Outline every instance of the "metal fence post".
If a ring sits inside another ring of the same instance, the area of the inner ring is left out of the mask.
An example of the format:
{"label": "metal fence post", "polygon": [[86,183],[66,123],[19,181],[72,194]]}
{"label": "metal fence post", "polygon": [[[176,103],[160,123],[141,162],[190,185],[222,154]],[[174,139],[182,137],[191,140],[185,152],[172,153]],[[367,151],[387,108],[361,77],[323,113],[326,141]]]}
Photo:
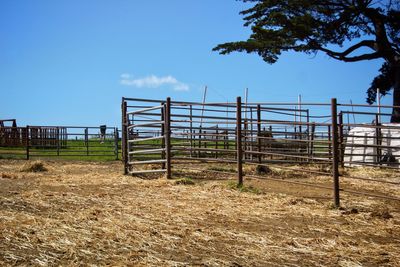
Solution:
{"label": "metal fence post", "polygon": [[242,105],[241,101],[241,97],[237,97],[236,110],[236,141],[237,157],[236,155],[237,161],[237,168],[238,186],[242,186],[243,184],[243,179],[242,158],[242,130],[241,125],[242,127],[241,105]]}
{"label": "metal fence post", "polygon": [[85,134],[85,138],[86,152],[87,157],[89,154],[89,143],[88,132],[88,128],[85,128],[84,132]]}
{"label": "metal fence post", "polygon": [[122,115],[122,154],[124,166],[124,173],[125,175],[128,174],[128,148],[127,141],[128,143],[127,128],[127,120],[126,116],[127,108],[127,104],[124,98],[122,98],[122,103],[121,107]]}
{"label": "metal fence post", "polygon": [[[218,125],[217,123],[216,128],[215,143],[215,149],[218,149],[219,147],[218,140],[219,142],[219,138],[218,134],[219,136]],[[217,160],[218,156],[218,150],[215,150],[215,157]]]}
{"label": "metal fence post", "polygon": [[118,160],[119,158],[119,152],[118,148],[119,138],[119,134],[117,126],[115,129],[114,127],[114,138],[115,150],[115,154],[116,158],[114,159]]}
{"label": "metal fence post", "polygon": [[60,156],[60,130],[58,126],[57,128],[57,144],[56,142],[57,148],[57,156]]}
{"label": "metal fence post", "polygon": [[190,121],[190,156],[192,159],[193,155],[193,116],[192,105],[188,106],[190,107],[190,111],[189,115]]}
{"label": "metal fence post", "polygon": [[166,155],[166,170],[167,168],[166,177],[167,179],[171,179],[171,130],[170,126],[171,112],[171,100],[169,96],[166,101],[165,110],[165,135]]}
{"label": "metal fence post", "polygon": [[331,159],[332,157],[332,135],[331,131],[332,133],[332,129],[331,125],[328,125],[328,158]]}
{"label": "metal fence post", "polygon": [[[166,119],[166,115],[165,110],[166,106],[164,102],[162,102],[161,105],[162,105],[161,110],[161,121],[163,121],[163,123],[161,126],[161,136],[163,137],[161,140],[161,148],[164,149],[165,149],[165,137]],[[163,159],[163,161],[166,157],[166,152],[163,150],[161,153],[161,159]],[[164,169],[166,168],[166,165],[164,161],[161,165],[161,168]]]}
{"label": "metal fence post", "polygon": [[340,205],[339,184],[339,157],[338,138],[338,134],[337,113],[337,102],[336,98],[332,98],[331,100],[331,104],[332,126],[332,151],[333,149],[332,166],[333,183],[334,187],[334,205],[337,207],[341,206]]}
{"label": "metal fence post", "polygon": [[29,143],[29,127],[27,124],[26,129],[26,137],[25,135],[26,143],[26,160],[29,160],[30,158]]}
{"label": "metal fence post", "polygon": [[343,119],[343,113],[341,112],[339,112],[339,123],[338,127],[339,131],[339,142],[340,158],[340,162],[341,168],[344,168],[344,155],[345,151],[344,138]]}
{"label": "metal fence post", "polygon": [[307,130],[307,135],[306,139],[308,140],[307,147],[307,153],[308,157],[307,161],[309,164],[310,160],[310,152],[311,148],[310,135],[310,120],[309,109],[307,109],[306,112],[306,117],[307,127],[305,128],[307,128],[306,132]]}
{"label": "metal fence post", "polygon": [[311,159],[311,161],[313,161],[314,155],[314,148],[315,132],[316,126],[314,122],[311,125],[311,133],[309,137],[310,142],[309,159]]}
{"label": "metal fence post", "polygon": [[375,133],[376,151],[376,163],[379,165],[381,165],[380,160],[381,162],[381,149],[380,147],[382,142],[381,141],[381,130],[380,117],[379,119],[380,114],[376,114],[375,117]]}
{"label": "metal fence post", "polygon": [[262,156],[260,152],[261,152],[261,118],[261,106],[259,105],[257,105],[257,149],[258,147],[257,151],[259,152],[258,157],[258,162],[261,163],[262,161]]}

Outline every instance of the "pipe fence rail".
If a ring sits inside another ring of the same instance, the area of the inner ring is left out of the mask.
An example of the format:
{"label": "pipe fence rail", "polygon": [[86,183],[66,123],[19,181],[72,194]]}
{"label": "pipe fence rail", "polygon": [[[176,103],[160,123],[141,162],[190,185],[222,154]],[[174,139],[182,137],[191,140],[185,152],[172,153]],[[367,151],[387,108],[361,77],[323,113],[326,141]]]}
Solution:
{"label": "pipe fence rail", "polygon": [[[255,175],[246,175],[243,171],[243,165],[272,166],[277,168],[333,177],[331,186],[321,186],[332,191],[336,207],[340,205],[340,192],[356,193],[340,187],[340,179],[355,179],[399,185],[400,179],[396,182],[345,175],[345,169],[362,166],[396,169],[400,166],[400,124],[382,123],[383,119],[392,114],[386,110],[393,106],[381,106],[381,114],[370,110],[377,106],[338,104],[334,98],[330,103],[287,103],[243,103],[239,96],[236,102],[228,103],[206,103],[165,100],[156,100],[132,98],[122,98],[122,147],[125,174],[134,174],[164,172],[167,178],[171,178],[173,167],[186,162],[236,164],[236,174],[239,185],[243,184],[243,177],[267,178]],[[327,166],[326,171],[318,171],[305,168],[293,168],[293,165]],[[400,198],[373,194],[359,191],[359,194],[400,200]],[[285,180],[285,181],[309,186],[322,187],[315,184]]]}
{"label": "pipe fence rail", "polygon": [[11,159],[51,158],[76,159],[111,160],[116,160],[121,158],[121,153],[120,136],[118,128],[102,126],[100,127],[76,126],[44,126],[6,127],[0,127],[0,158]]}

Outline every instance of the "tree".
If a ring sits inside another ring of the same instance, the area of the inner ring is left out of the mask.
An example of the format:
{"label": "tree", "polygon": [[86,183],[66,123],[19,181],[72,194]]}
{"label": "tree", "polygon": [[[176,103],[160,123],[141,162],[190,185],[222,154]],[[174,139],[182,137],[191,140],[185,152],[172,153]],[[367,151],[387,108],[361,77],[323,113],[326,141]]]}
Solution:
{"label": "tree", "polygon": [[[346,62],[352,62],[379,59],[383,59],[384,63],[380,70],[381,74],[373,80],[367,92],[367,102],[371,104],[375,102],[377,87],[385,96],[393,88],[393,106],[400,106],[400,0],[242,0],[240,1],[254,3],[251,8],[245,10],[239,13],[244,16],[245,26],[251,26],[252,33],[247,41],[230,42],[219,45],[212,49],[223,54],[228,54],[235,51],[251,53],[256,53],[262,57],[264,61],[272,64],[277,61],[282,52],[293,51],[314,54],[318,52],[326,53],[329,57]],[[391,122],[400,122],[400,108],[393,108]]]}

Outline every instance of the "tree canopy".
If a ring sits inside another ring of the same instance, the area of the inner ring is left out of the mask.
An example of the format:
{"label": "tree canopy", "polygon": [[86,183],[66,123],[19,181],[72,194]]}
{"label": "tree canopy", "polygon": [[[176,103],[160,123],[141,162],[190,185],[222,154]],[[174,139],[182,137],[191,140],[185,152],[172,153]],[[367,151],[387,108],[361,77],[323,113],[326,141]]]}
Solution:
{"label": "tree canopy", "polygon": [[[353,62],[366,60],[383,59],[384,63],[380,70],[380,74],[373,80],[367,92],[367,103],[375,103],[377,87],[385,96],[393,88],[393,105],[400,105],[400,0],[274,0],[240,0],[244,2],[253,3],[252,7],[241,12],[245,21],[244,26],[251,27],[252,32],[248,39],[244,41],[230,42],[218,45],[213,50],[218,51],[222,54],[228,54],[234,51],[252,53],[256,53],[261,56],[263,60],[271,64],[275,63],[284,51],[302,52],[312,54],[322,52],[335,59],[346,62]],[[393,108],[392,122],[400,122],[400,108]]]}

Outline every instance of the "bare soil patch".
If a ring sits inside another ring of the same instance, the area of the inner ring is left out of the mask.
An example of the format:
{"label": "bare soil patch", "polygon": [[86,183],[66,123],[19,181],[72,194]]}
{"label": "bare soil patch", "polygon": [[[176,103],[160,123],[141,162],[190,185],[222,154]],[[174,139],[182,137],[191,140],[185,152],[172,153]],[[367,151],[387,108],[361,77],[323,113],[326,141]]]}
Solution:
{"label": "bare soil patch", "polygon": [[[175,180],[138,178],[122,175],[122,165],[117,162],[87,162],[43,161],[46,172],[20,172],[25,161],[0,160],[0,265],[26,265],[49,266],[85,265],[194,266],[392,266],[400,266],[400,202],[347,194],[343,196],[341,209],[332,208],[331,191],[273,181],[253,179],[245,179],[245,186],[252,187],[247,190],[238,190],[231,187],[235,174],[218,174],[209,172],[176,170]],[[349,180],[343,182],[345,186],[385,194],[400,195],[399,185],[386,185]],[[329,178],[285,176],[283,178],[329,185]]]}

